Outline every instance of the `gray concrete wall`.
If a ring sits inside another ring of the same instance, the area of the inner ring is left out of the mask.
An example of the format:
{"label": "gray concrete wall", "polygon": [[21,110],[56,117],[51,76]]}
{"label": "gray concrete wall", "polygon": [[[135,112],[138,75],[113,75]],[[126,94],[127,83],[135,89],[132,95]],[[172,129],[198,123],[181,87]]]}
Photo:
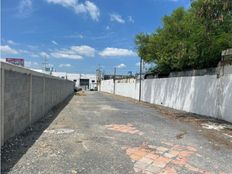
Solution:
{"label": "gray concrete wall", "polygon": [[65,100],[69,96],[73,93],[74,83],[70,81],[59,78],[36,72],[23,68],[12,65],[6,63],[0,62],[1,92],[1,101],[0,105],[1,109],[1,145],[8,139],[13,136],[23,131],[27,127],[38,120],[46,114],[50,110],[55,106]]}

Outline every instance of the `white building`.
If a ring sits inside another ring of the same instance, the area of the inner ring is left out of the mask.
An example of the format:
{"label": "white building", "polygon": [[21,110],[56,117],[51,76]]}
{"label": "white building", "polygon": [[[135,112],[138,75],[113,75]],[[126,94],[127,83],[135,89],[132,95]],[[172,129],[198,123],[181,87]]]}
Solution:
{"label": "white building", "polygon": [[96,86],[96,75],[94,74],[84,74],[74,73],[58,72],[52,72],[52,75],[58,77],[66,79],[73,81],[77,82],[76,83],[76,87],[79,87],[83,89],[84,90],[94,89]]}

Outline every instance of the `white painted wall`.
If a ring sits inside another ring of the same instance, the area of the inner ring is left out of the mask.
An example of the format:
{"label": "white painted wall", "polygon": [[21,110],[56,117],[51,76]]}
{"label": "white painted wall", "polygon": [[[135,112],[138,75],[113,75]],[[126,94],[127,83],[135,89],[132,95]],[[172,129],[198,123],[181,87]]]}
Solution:
{"label": "white painted wall", "polygon": [[[197,114],[209,116],[226,120],[232,123],[232,74],[226,74],[218,79],[216,75],[199,76],[185,77],[165,78],[159,79],[148,79],[142,81],[142,91],[141,100],[149,103],[161,105],[172,108]],[[115,94],[136,99],[138,99],[139,91],[139,81],[131,83],[116,83],[115,90]],[[108,80],[106,81],[102,81],[101,87],[101,91],[106,92],[113,93],[113,86],[114,88],[113,80]]]}
{"label": "white painted wall", "polygon": [[115,94],[127,97],[134,98],[132,99],[137,99],[138,101],[139,97],[139,92],[138,94],[139,88],[139,83],[135,83],[136,82],[132,83],[116,83]]}
{"label": "white painted wall", "polygon": [[111,79],[109,80],[105,80],[101,82],[101,91],[111,93],[113,94],[114,86],[113,80]]}
{"label": "white painted wall", "polygon": [[197,76],[195,77],[185,77],[169,78],[161,79],[145,80],[142,84],[142,101],[165,106],[189,112],[198,113],[196,114],[206,115],[214,117],[217,115],[217,95],[214,94],[217,93],[217,81],[216,76]]}
{"label": "white painted wall", "polygon": [[221,80],[220,87],[220,96],[219,101],[221,104],[219,109],[221,114],[222,119],[232,122],[232,74],[227,74],[229,75],[225,75],[219,80]]}

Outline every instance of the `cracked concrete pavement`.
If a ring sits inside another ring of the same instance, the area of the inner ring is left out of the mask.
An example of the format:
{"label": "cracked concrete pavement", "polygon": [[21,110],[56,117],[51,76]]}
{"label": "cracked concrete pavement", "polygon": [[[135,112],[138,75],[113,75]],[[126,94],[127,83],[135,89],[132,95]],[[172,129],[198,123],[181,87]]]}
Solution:
{"label": "cracked concrete pavement", "polygon": [[157,108],[150,105],[140,104],[135,101],[107,94],[96,92],[87,92],[87,96],[73,96],[68,103],[59,109],[55,109],[44,118],[26,130],[20,135],[9,140],[3,147],[1,161],[2,173],[55,173],[112,174],[131,174],[135,173],[158,174],[197,174],[199,173],[230,174],[232,170],[232,143],[230,124],[222,123],[226,129],[224,132],[215,128],[215,121],[212,129],[194,124],[187,121],[175,119],[162,108]]}

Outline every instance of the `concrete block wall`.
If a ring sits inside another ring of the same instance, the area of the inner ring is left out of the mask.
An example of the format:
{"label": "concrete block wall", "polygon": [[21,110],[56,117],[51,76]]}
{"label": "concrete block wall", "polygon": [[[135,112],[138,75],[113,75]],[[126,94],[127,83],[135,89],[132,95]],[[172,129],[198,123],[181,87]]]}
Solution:
{"label": "concrete block wall", "polygon": [[[220,97],[219,98],[218,102],[220,103],[219,111],[221,115],[221,118],[230,122],[232,122],[232,74],[227,74],[227,75],[222,76],[220,79],[221,81],[219,87],[219,92],[218,92]],[[232,71],[230,72],[232,73]]]}
{"label": "concrete block wall", "polygon": [[101,81],[101,87],[98,89],[101,89],[101,91],[108,92],[108,93],[112,93],[113,95],[114,91],[114,83],[112,79],[108,80]]}
{"label": "concrete block wall", "polygon": [[167,78],[163,79],[149,80],[145,80],[142,84],[142,100],[149,103],[161,105],[165,106],[179,110],[195,113],[202,115],[205,115],[213,117],[221,117],[218,112],[218,108],[219,104],[217,99],[218,97],[218,90],[217,92],[218,84],[217,76],[203,76],[183,77]]}
{"label": "concrete block wall", "polygon": [[15,135],[15,133],[20,132],[27,127],[28,122],[29,124],[30,118],[30,75],[26,74],[18,73],[14,71],[11,71],[5,70],[5,75],[4,79],[5,83],[4,92],[4,115],[3,113],[4,121],[4,140],[9,138]]}
{"label": "concrete block wall", "polygon": [[0,62],[1,92],[1,104],[0,102],[1,110],[1,145],[8,139],[13,136],[20,133],[27,127],[38,120],[46,114],[50,110],[55,106],[65,100],[69,96],[73,93],[74,89],[74,82],[66,80],[40,73],[36,72],[23,68],[12,65],[6,63]]}
{"label": "concrete block wall", "polygon": [[[229,71],[225,71],[222,76],[212,75],[199,76],[177,77],[170,78],[152,79],[147,79],[142,81],[142,87],[141,100],[149,103],[156,104],[188,112],[209,116],[216,118],[222,119],[227,121],[232,122],[232,75]],[[139,81],[132,83],[119,83],[115,82],[115,94],[136,99],[138,99],[139,93]],[[103,81],[101,84],[101,91],[111,93],[113,94],[114,85],[112,80],[108,80],[107,82]],[[227,69],[231,69],[228,66]]]}
{"label": "concrete block wall", "polygon": [[136,82],[132,83],[116,83],[115,92],[115,94],[131,98],[136,99],[138,100],[139,98],[139,83],[135,83]]}

